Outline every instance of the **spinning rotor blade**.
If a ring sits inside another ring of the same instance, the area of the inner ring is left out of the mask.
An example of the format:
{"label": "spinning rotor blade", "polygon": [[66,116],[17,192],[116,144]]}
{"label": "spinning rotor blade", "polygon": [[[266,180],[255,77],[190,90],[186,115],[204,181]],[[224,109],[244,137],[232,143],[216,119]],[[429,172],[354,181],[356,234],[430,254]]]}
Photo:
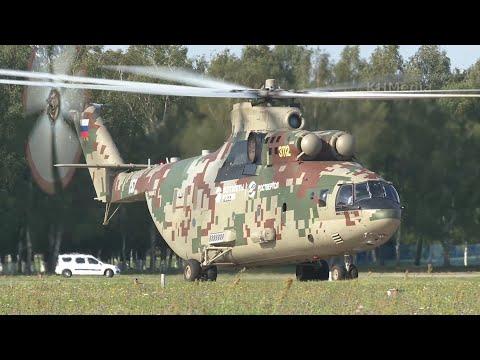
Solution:
{"label": "spinning rotor blade", "polygon": [[[77,136],[66,122],[63,115],[72,107],[78,110],[83,110],[82,106],[83,91],[75,88],[71,89],[63,89],[50,80],[52,76],[62,76],[71,71],[76,49],[74,46],[64,45],[51,46],[37,46],[32,52],[31,62],[29,68],[33,71],[18,74],[14,71],[5,71],[5,76],[18,76],[26,80],[0,79],[0,83],[7,83],[26,86],[24,92],[24,112],[29,112],[42,110],[29,137],[26,149],[28,163],[32,173],[32,177],[42,190],[53,195],[58,189],[60,184],[65,189],[74,174],[74,169],[60,169],[54,168],[53,164],[59,161],[72,162],[77,162],[81,155],[79,142]],[[81,102],[81,106],[77,106],[76,102]],[[52,71],[59,75],[54,75],[50,73]],[[48,81],[38,81],[40,79]]]}
{"label": "spinning rotor blade", "polygon": [[47,114],[43,113],[37,120],[33,130],[30,134],[26,147],[27,161],[32,173],[32,177],[42,190],[50,194],[55,193],[55,181],[54,170],[52,166],[53,160],[53,134],[52,130],[53,126]]}
{"label": "spinning rotor blade", "polygon": [[75,46],[71,45],[58,45],[54,47],[51,57],[52,69],[54,74],[65,75],[71,71],[72,66],[75,56],[76,51]]}
{"label": "spinning rotor blade", "polygon": [[[0,79],[0,84],[22,85],[55,88],[84,89],[124,92],[148,94],[153,95],[182,96],[199,97],[228,98],[240,98],[253,99],[259,97],[256,90],[241,90],[237,91],[233,90],[221,90],[206,88],[192,87],[149,83],[112,80],[89,78],[81,78],[87,80],[86,84],[81,82],[73,83],[40,81],[17,80],[9,79]],[[0,74],[6,70],[0,70]],[[69,76],[67,78],[74,78]],[[62,76],[65,78],[68,76]],[[81,77],[75,77],[78,79]]]}
{"label": "spinning rotor blade", "polygon": [[[77,51],[76,46],[70,45],[58,45],[53,47],[51,58],[53,73],[59,76],[68,76],[67,74],[72,71],[73,63],[75,59],[76,51]],[[81,89],[69,88],[63,90],[61,96],[61,110],[64,114],[67,113],[71,110],[83,111],[84,99],[84,91]]]}
{"label": "spinning rotor blade", "polygon": [[[74,130],[70,127],[61,115],[56,121],[54,127],[54,141],[53,143],[54,147],[55,163],[78,163],[81,155],[81,149],[77,135]],[[73,175],[75,169],[62,168],[58,168],[58,175],[63,188],[67,186]],[[53,163],[48,165],[52,167]]]}
{"label": "spinning rotor blade", "polygon": [[207,88],[212,88],[226,90],[248,90],[248,88],[240,85],[212,78],[195,72],[177,68],[161,67],[133,66],[104,66],[108,69],[140,75],[171,81],[182,83],[189,85]]}
{"label": "spinning rotor blade", "polygon": [[480,93],[454,93],[444,92],[440,93],[424,92],[420,93],[412,92],[369,91],[333,92],[297,92],[279,91],[271,93],[265,97],[275,98],[279,99],[284,98],[307,98],[330,99],[358,99],[371,100],[375,99],[384,100],[407,99],[427,99],[450,98],[480,98]]}
{"label": "spinning rotor blade", "polygon": [[242,98],[247,99],[270,98],[282,99],[305,98],[336,99],[394,99],[445,98],[480,97],[480,89],[417,91],[348,91],[341,92],[305,91],[267,90],[247,89],[243,90],[206,88],[127,81],[103,79],[63,75],[56,75],[44,73],[34,73],[22,71],[6,70],[0,70],[0,75],[9,76],[55,80],[52,82],[5,79],[0,79],[0,83],[19,85],[24,85],[53,88],[86,89],[138,93],[154,95],[223,98]]}
{"label": "spinning rotor blade", "polygon": [[[34,87],[36,88],[24,88],[23,101],[24,112],[28,114],[34,113],[44,109],[46,107],[48,96],[51,90],[47,88]],[[31,71],[26,73],[34,74],[36,72],[44,73],[49,71],[49,67],[50,65],[48,57],[48,52],[46,46],[38,46],[31,54],[29,68]]]}

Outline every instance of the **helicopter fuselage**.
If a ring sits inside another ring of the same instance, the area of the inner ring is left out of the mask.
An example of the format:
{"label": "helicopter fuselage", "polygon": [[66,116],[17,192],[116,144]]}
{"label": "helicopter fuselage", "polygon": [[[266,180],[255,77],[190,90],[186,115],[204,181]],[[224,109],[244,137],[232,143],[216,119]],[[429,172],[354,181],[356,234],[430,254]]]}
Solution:
{"label": "helicopter fuselage", "polygon": [[[226,143],[213,153],[128,173],[120,173],[113,182],[112,203],[146,200],[152,218],[161,235],[176,254],[185,259],[195,259],[202,263],[229,266],[253,266],[300,263],[368,250],[385,243],[396,231],[400,223],[401,210],[398,197],[392,185],[359,164],[351,161],[328,161],[302,160],[295,143],[298,132],[286,131],[261,133],[256,150],[248,148],[248,132],[233,133]],[[383,194],[372,196],[373,187],[382,187]],[[349,190],[353,198],[342,202],[341,197]],[[367,188],[367,196],[357,193],[356,183],[359,190]]]}

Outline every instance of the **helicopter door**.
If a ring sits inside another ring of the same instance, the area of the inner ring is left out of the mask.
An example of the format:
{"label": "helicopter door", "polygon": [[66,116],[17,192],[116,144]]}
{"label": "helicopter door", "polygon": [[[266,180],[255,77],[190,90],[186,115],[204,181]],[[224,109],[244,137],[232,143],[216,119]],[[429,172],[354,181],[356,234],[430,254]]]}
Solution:
{"label": "helicopter door", "polygon": [[312,206],[313,224],[317,219],[321,221],[327,217],[328,205],[330,196],[329,193],[331,191],[327,188],[314,188],[310,193],[310,199],[312,202]]}
{"label": "helicopter door", "polygon": [[355,190],[356,194],[354,195],[354,184],[344,184],[339,187],[336,197],[335,202],[335,209],[337,217],[345,219],[345,226],[349,227],[351,226],[355,226],[360,223],[360,220],[362,215],[360,207],[356,203],[356,199],[359,195],[359,187],[355,185]]}

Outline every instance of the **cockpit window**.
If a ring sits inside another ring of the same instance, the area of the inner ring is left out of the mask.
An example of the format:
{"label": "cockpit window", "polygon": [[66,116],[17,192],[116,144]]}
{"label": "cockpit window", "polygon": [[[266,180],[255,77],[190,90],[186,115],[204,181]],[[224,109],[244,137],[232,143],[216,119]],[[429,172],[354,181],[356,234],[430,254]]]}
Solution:
{"label": "cockpit window", "polygon": [[369,181],[352,185],[348,184],[342,185],[339,190],[337,195],[336,206],[338,207],[355,205],[360,205],[360,201],[375,198],[387,198],[400,204],[400,199],[398,193],[394,187],[394,186],[383,181]]}
{"label": "cockpit window", "polygon": [[319,194],[319,205],[320,207],[324,207],[326,206],[327,198],[329,190],[328,189],[326,190],[321,190]]}
{"label": "cockpit window", "polygon": [[342,185],[338,193],[336,202],[336,206],[340,206],[353,205],[353,186],[351,185]]}
{"label": "cockpit window", "polygon": [[385,190],[383,185],[382,182],[378,181],[368,181],[367,184],[372,197],[385,197]]}
{"label": "cockpit window", "polygon": [[390,184],[385,184],[385,189],[386,197],[399,203],[400,203],[400,199],[398,193],[394,187]]}
{"label": "cockpit window", "polygon": [[356,184],[355,187],[355,201],[357,201],[370,198],[372,196],[371,195],[367,186],[367,185],[366,181],[365,183]]}
{"label": "cockpit window", "polygon": [[400,204],[400,199],[398,194],[393,185],[386,183],[382,181],[369,181],[366,182],[355,184],[355,195],[354,202],[355,204],[359,201],[372,198],[387,198],[396,202]]}

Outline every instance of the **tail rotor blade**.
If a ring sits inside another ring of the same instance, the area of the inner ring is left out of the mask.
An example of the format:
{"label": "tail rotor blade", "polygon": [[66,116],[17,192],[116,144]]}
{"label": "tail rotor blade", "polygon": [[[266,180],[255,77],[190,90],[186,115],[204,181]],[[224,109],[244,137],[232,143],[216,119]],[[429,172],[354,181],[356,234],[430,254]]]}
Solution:
{"label": "tail rotor blade", "polygon": [[[51,89],[47,87],[33,87],[27,86],[24,88],[23,99],[24,112],[28,114],[35,113],[46,108],[47,103],[47,99]],[[39,72],[44,73],[49,72],[49,66],[48,49],[43,45],[35,48],[32,52],[30,60],[29,68],[31,72]]]}
{"label": "tail rotor blade", "polygon": [[[55,163],[69,164],[78,163],[81,155],[81,147],[77,136],[75,132],[62,116],[60,116],[55,123],[54,151],[55,155]],[[71,180],[75,171],[75,168],[54,168],[58,171],[59,179],[64,189],[67,186]],[[49,165],[53,168],[53,163]]]}
{"label": "tail rotor blade", "polygon": [[55,193],[55,177],[52,164],[53,162],[53,150],[52,146],[53,142],[53,127],[51,121],[46,113],[42,113],[38,119],[29,137],[26,147],[27,161],[31,171],[33,179],[42,190],[50,194]]}
{"label": "tail rotor blade", "polygon": [[58,45],[54,47],[51,57],[52,69],[54,74],[65,75],[71,71],[73,64],[75,58],[76,50],[75,46],[71,45]]}

